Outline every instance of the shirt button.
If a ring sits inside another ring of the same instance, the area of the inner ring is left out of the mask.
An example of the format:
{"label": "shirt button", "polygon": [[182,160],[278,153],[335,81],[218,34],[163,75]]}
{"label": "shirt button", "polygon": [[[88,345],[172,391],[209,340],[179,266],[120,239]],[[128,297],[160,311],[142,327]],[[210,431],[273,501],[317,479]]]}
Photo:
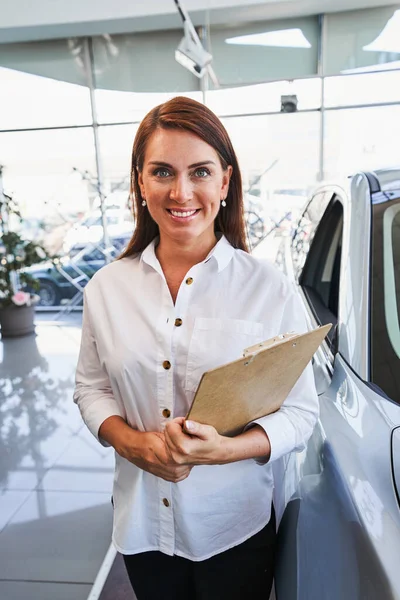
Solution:
{"label": "shirt button", "polygon": [[190,277],[186,279],[186,283],[187,285],[191,285],[193,283],[193,279],[194,278]]}
{"label": "shirt button", "polygon": [[169,418],[171,414],[170,410],[169,409],[165,409],[162,411],[162,415],[166,418]]}
{"label": "shirt button", "polygon": [[167,360],[163,362],[163,368],[167,370],[169,370],[171,368],[171,364],[170,361]]}
{"label": "shirt button", "polygon": [[176,327],[180,327],[181,326],[183,322],[181,318],[176,318],[175,321],[175,325]]}
{"label": "shirt button", "polygon": [[164,506],[169,507],[170,505],[169,501],[167,500],[169,499],[163,498],[162,503],[163,501]]}

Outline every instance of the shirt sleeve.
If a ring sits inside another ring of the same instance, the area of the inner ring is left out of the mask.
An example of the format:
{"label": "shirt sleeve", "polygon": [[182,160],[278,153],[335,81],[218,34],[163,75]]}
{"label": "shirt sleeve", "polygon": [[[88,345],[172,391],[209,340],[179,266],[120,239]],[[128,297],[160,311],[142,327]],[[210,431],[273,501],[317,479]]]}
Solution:
{"label": "shirt sleeve", "polygon": [[[267,434],[271,445],[271,454],[268,462],[272,462],[293,451],[299,452],[304,449],[317,421],[319,412],[319,406],[312,366],[310,362],[277,412],[255,420],[248,424],[245,430],[257,424],[261,426]],[[297,292],[293,292],[286,301],[279,333],[286,333],[292,331],[303,333],[307,331],[307,325],[303,307]],[[258,464],[265,464],[267,459],[255,459]]]}
{"label": "shirt sleeve", "polygon": [[82,327],[82,336],[75,381],[74,401],[78,406],[86,426],[102,445],[107,446],[110,445],[99,437],[98,432],[101,425],[108,417],[117,415],[125,418],[121,412],[120,408],[113,395],[110,382],[107,374],[100,361],[90,321],[89,310],[85,291]]}

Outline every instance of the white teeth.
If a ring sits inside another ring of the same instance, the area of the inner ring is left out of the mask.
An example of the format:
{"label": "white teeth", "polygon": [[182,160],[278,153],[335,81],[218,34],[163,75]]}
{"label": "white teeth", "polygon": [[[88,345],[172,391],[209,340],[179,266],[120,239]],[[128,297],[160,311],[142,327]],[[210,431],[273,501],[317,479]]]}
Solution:
{"label": "white teeth", "polygon": [[192,215],[195,214],[196,210],[181,212],[180,212],[172,210],[170,211],[173,216],[180,217],[187,217]]}

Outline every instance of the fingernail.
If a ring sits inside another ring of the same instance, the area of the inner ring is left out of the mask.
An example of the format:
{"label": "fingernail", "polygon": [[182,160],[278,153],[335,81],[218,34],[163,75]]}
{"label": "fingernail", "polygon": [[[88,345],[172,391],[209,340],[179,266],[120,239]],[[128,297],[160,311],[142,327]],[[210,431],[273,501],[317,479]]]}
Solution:
{"label": "fingernail", "polygon": [[186,429],[190,431],[193,431],[195,428],[194,422],[187,420],[185,422]]}

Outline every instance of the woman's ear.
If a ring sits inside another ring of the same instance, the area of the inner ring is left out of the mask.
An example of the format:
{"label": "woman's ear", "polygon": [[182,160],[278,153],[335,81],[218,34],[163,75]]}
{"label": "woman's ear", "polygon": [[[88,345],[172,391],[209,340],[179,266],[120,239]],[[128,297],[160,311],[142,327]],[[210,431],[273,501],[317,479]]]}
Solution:
{"label": "woman's ear", "polygon": [[142,198],[145,198],[144,185],[142,172],[137,169],[137,175],[138,183],[140,190]]}
{"label": "woman's ear", "polygon": [[223,171],[222,187],[221,191],[225,194],[225,198],[228,193],[230,179],[233,171],[233,167],[229,164],[224,172]]}

